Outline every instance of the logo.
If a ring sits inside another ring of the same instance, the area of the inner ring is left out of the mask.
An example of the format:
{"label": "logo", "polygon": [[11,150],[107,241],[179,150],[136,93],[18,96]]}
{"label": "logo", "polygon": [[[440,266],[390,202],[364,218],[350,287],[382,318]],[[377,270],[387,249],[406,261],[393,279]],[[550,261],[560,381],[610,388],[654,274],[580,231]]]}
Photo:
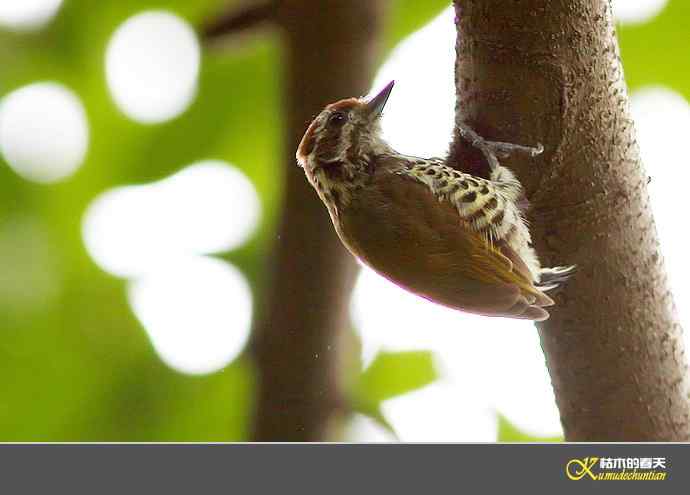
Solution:
{"label": "logo", "polygon": [[643,480],[648,481],[658,481],[667,479],[667,461],[666,457],[644,458],[629,458],[586,457],[581,459],[577,458],[569,460],[565,467],[565,472],[568,478],[575,481],[583,479],[589,479],[597,481]]}
{"label": "logo", "polygon": [[566,475],[572,480],[580,480],[586,475],[587,475],[596,481],[597,477],[591,470],[600,458],[597,457],[587,457],[581,460],[579,459],[573,459],[568,462],[566,466]]}

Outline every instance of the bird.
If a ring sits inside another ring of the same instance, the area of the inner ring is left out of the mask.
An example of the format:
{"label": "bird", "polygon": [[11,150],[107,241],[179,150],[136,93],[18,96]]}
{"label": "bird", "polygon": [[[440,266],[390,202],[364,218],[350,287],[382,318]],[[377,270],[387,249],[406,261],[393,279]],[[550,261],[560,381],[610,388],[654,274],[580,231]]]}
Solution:
{"label": "bird", "polygon": [[498,157],[520,152],[535,156],[543,152],[543,146],[532,147],[484,139],[464,123],[459,126],[461,135],[485,155],[491,174],[485,178],[462,172],[440,158],[421,158],[398,153],[382,137],[381,116],[394,85],[393,80],[371,99],[352,97],[327,105],[310,123],[297,149],[296,159],[330,215],[334,228],[345,247],[365,265],[400,287],[433,302],[456,310],[480,315],[542,321],[550,317],[546,307],[554,305],[554,300],[546,294],[572,276],[575,266],[541,267],[524,214],[524,194],[521,184],[513,172],[501,164]]}

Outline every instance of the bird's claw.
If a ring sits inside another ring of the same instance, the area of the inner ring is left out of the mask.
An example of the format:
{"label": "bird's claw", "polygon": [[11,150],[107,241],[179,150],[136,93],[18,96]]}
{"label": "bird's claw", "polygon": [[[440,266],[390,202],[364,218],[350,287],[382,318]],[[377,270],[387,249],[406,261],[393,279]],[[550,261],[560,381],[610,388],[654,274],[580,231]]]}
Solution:
{"label": "bird's claw", "polygon": [[544,147],[541,143],[537,143],[537,146],[532,148],[531,155],[532,157],[537,156],[543,153],[544,149]]}
{"label": "bird's claw", "polygon": [[499,166],[498,157],[505,158],[509,157],[512,153],[517,152],[525,153],[532,157],[539,155],[544,151],[543,144],[539,143],[535,146],[527,146],[499,141],[493,141],[487,140],[482,137],[471,128],[464,124],[458,126],[461,134],[472,146],[482,151],[487,159],[492,170]]}
{"label": "bird's claw", "polygon": [[504,158],[509,156],[513,153],[518,152],[524,153],[532,157],[539,155],[544,151],[544,146],[540,143],[535,146],[528,146],[504,142],[498,141],[489,141],[487,140],[482,143],[498,156]]}

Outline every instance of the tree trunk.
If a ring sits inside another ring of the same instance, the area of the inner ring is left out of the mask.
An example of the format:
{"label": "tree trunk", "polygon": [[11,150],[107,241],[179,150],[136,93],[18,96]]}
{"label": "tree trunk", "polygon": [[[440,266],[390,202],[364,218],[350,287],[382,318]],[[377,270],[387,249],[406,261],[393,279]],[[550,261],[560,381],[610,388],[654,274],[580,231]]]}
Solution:
{"label": "tree trunk", "polygon": [[[470,124],[487,138],[526,144],[544,143],[545,153],[536,159],[516,158],[506,162],[520,177],[532,207],[529,214],[535,245],[544,266],[578,264],[578,271],[555,296],[557,302],[549,320],[537,325],[567,441],[688,441],[689,435],[688,377],[682,335],[664,270],[646,187],[647,177],[640,161],[634,126],[630,114],[611,10],[608,0],[456,0],[457,44],[456,80],[457,96],[456,119]],[[457,131],[449,158],[456,164],[471,158]]]}
{"label": "tree trunk", "polygon": [[265,303],[257,322],[253,348],[258,369],[258,394],[252,438],[259,441],[325,441],[342,403],[339,381],[339,338],[349,325],[347,309],[356,266],[337,238],[326,210],[296,164],[295,152],[308,123],[325,105],[338,99],[367,93],[374,72],[380,25],[379,2],[370,0],[342,0],[325,2],[301,0],[280,1],[275,18],[282,32],[285,49],[285,111],[287,115],[283,174],[277,174],[276,180],[283,180],[285,185],[277,241],[274,247],[272,274]]}

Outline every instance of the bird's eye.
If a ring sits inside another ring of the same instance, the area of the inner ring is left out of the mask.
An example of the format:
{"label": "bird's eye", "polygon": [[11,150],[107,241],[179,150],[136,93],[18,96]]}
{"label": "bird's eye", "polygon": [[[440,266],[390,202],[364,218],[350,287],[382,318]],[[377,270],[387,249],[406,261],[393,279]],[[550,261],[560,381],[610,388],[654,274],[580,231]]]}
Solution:
{"label": "bird's eye", "polygon": [[329,117],[328,122],[329,126],[338,126],[343,124],[346,120],[347,119],[345,114],[341,112],[335,112]]}

